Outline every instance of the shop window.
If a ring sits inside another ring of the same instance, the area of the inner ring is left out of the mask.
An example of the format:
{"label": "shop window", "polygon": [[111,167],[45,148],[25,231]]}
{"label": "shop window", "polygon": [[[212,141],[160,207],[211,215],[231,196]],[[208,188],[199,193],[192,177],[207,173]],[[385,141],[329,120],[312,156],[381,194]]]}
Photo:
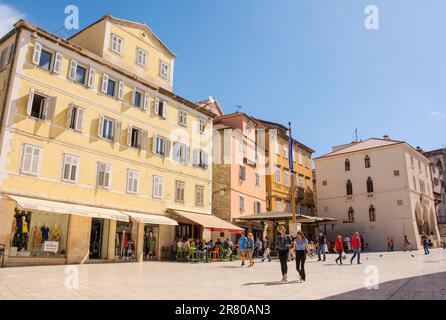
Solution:
{"label": "shop window", "polygon": [[28,211],[24,211],[16,209],[14,217],[11,238],[11,245],[9,255],[11,257],[39,257],[50,258],[65,257],[66,253],[66,244],[67,240],[69,215],[54,213],[48,213]]}
{"label": "shop window", "polygon": [[159,230],[158,226],[150,225],[146,225],[144,228],[144,258],[148,260],[152,260],[157,259],[158,249],[158,242]]}
{"label": "shop window", "polygon": [[122,260],[135,260],[135,246],[137,234],[137,224],[130,222],[117,221],[116,227],[115,246],[115,257]]}

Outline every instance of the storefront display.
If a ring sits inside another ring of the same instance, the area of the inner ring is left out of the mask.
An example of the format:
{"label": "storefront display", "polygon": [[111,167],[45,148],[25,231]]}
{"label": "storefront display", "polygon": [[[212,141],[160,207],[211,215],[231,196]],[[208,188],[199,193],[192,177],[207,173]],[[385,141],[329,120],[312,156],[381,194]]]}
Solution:
{"label": "storefront display", "polygon": [[148,260],[152,260],[157,258],[158,235],[159,230],[158,226],[152,225],[145,225],[144,230],[145,231],[144,236],[144,258]]}
{"label": "storefront display", "polygon": [[67,235],[69,215],[27,211],[22,211],[16,209],[12,225],[11,243],[9,256],[28,257],[64,257],[66,253],[66,237]]}
{"label": "storefront display", "polygon": [[116,231],[115,246],[115,255],[118,259],[127,260],[134,260],[136,255],[135,252],[135,247],[137,231],[137,223],[117,221]]}
{"label": "storefront display", "polygon": [[90,240],[89,255],[89,259],[103,259],[107,258],[107,252],[108,240],[109,228],[110,220],[104,219],[93,218],[92,221]]}

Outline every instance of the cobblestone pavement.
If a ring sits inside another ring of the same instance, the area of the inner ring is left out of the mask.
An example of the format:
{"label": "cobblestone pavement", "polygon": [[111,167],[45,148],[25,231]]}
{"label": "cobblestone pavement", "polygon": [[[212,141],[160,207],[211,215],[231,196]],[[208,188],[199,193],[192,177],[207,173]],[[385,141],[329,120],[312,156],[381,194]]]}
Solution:
{"label": "cobblestone pavement", "polygon": [[[368,253],[362,254],[362,265],[350,264],[347,259],[342,266],[336,265],[334,255],[328,255],[326,263],[310,259],[306,263],[307,279],[306,283],[298,283],[295,262],[289,262],[288,283],[282,284],[278,282],[281,278],[279,261],[275,260],[270,263],[257,261],[252,268],[240,267],[240,262],[227,262],[204,264],[157,262],[102,264],[93,264],[70,266],[52,266],[9,268],[0,269],[0,299],[198,299],[228,299],[243,300],[266,299],[446,299],[446,250],[436,249],[426,256],[421,252],[406,253],[402,252]],[[78,290],[75,281],[77,272],[79,276]],[[374,280],[379,281],[377,289]],[[365,286],[374,287],[368,290]]]}

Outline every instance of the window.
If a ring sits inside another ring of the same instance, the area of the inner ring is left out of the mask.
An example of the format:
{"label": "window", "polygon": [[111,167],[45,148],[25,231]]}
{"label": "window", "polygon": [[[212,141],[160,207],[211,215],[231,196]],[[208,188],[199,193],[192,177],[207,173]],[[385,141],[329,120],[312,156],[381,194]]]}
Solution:
{"label": "window", "polygon": [[153,153],[163,157],[169,157],[170,153],[170,141],[166,138],[162,136],[158,135],[155,135],[153,139],[153,150],[152,148]]}
{"label": "window", "polygon": [[179,111],[179,124],[183,126],[187,126],[187,112],[185,110],[181,109]]}
{"label": "window", "polygon": [[305,183],[306,191],[311,191],[311,181],[309,177],[307,177],[305,178],[306,184]]}
{"label": "window", "polygon": [[256,187],[260,187],[260,175],[257,173],[255,173],[255,185]]}
{"label": "window", "polygon": [[116,52],[114,53],[122,54],[122,47],[123,41],[121,38],[114,34],[112,34],[111,37],[111,51]]}
{"label": "window", "polygon": [[305,159],[305,165],[308,169],[310,166],[310,159],[311,158],[307,157]]}
{"label": "window", "polygon": [[350,171],[350,163],[349,159],[346,159],[345,162],[345,171]]}
{"label": "window", "polygon": [[9,64],[11,60],[13,49],[14,46],[11,44],[3,49],[0,53],[0,70],[1,70]]}
{"label": "window", "polygon": [[175,201],[180,202],[184,202],[184,195],[185,183],[180,181],[176,181],[176,188],[175,197]]}
{"label": "window", "polygon": [[369,208],[369,221],[371,222],[375,222],[376,220],[376,215],[375,208],[372,204]]}
{"label": "window", "polygon": [[285,185],[286,186],[290,186],[290,173],[288,171],[284,171]]}
{"label": "window", "polygon": [[403,204],[403,200],[399,199],[398,201],[397,199],[397,204],[398,206],[402,206]]}
{"label": "window", "polygon": [[367,183],[367,192],[369,193],[373,193],[374,191],[373,181],[370,176],[369,178],[368,176]]}
{"label": "window", "polygon": [[323,180],[322,182],[322,186],[327,186],[327,180]]}
{"label": "window", "polygon": [[352,183],[351,180],[348,180],[346,184],[347,194],[348,195],[352,195],[353,193]]}
{"label": "window", "polygon": [[295,163],[298,159],[296,154],[296,150],[293,149],[292,154],[293,163],[294,161]]}
{"label": "window", "polygon": [[399,176],[400,174],[399,170],[394,170],[394,176]]}
{"label": "window", "polygon": [[68,154],[64,154],[63,156],[62,175],[62,181],[69,182],[76,182],[77,180],[79,164],[79,157]]}
{"label": "window", "polygon": [[36,93],[34,89],[30,89],[28,98],[27,113],[30,117],[37,119],[44,120],[53,120],[54,116],[56,104],[56,97],[50,97],[37,92]]}
{"label": "window", "polygon": [[276,168],[275,171],[275,182],[278,184],[282,183],[281,182],[281,170],[278,168]]}
{"label": "window", "polygon": [[115,120],[112,119],[101,115],[99,121],[99,123],[98,136],[105,139],[109,140],[113,140],[114,136],[115,126]]}
{"label": "window", "polygon": [[355,217],[353,208],[351,206],[348,211],[348,221],[354,222],[355,221]]}
{"label": "window", "polygon": [[240,212],[244,212],[245,210],[245,198],[241,196],[239,196],[239,208]]}
{"label": "window", "polygon": [[282,201],[281,199],[277,199],[276,201],[276,205],[277,211],[282,211]]}
{"label": "window", "polygon": [[299,175],[298,180],[298,185],[300,188],[304,188],[304,177],[301,175]]}
{"label": "window", "polygon": [[283,151],[283,157],[286,159],[288,159],[288,154],[289,154],[288,150],[289,150],[287,146],[284,146]]}
{"label": "window", "polygon": [[78,65],[76,69],[76,71],[74,81],[79,84],[85,85],[86,81],[86,72],[88,70],[84,67]]}
{"label": "window", "polygon": [[162,199],[163,195],[163,177],[154,175],[156,176],[153,176],[153,186],[152,195],[153,197],[158,199]]}
{"label": "window", "polygon": [[298,163],[299,165],[303,165],[303,157],[302,153],[298,153]]}
{"label": "window", "polygon": [[167,115],[167,102],[162,100],[157,97],[155,99],[155,114],[162,118],[166,119]]}
{"label": "window", "polygon": [[182,143],[178,142],[174,142],[173,145],[173,160],[182,164],[186,164],[189,163],[190,155],[189,156],[190,151],[188,150],[190,150],[188,146]]}
{"label": "window", "polygon": [[426,192],[425,185],[424,181],[420,179],[419,178],[420,191],[421,193],[425,193]]}
{"label": "window", "polygon": [[42,152],[42,148],[35,146],[27,144],[23,145],[22,157],[21,170],[20,168],[21,173],[33,175],[38,175],[38,174],[40,170],[40,161]]}
{"label": "window", "polygon": [[98,162],[97,171],[97,185],[98,187],[107,189],[111,188],[111,181],[112,165],[101,162]]}
{"label": "window", "polygon": [[138,171],[129,169],[127,171],[127,193],[137,194],[138,193],[139,173]]}
{"label": "window", "polygon": [[146,67],[147,65],[147,52],[140,48],[138,48],[137,51],[137,58],[136,60],[137,64],[143,67]]}
{"label": "window", "polygon": [[371,163],[370,158],[367,154],[366,157],[364,159],[365,164],[365,168],[369,168],[371,167]]}
{"label": "window", "polygon": [[68,111],[67,123],[67,127],[70,129],[80,132],[82,132],[84,127],[85,115],[85,109],[81,108],[77,106],[71,105],[71,106]]}
{"label": "window", "polygon": [[204,206],[204,187],[202,186],[197,185],[196,188],[196,206]]}
{"label": "window", "polygon": [[193,164],[196,168],[197,167],[204,169],[208,169],[208,155],[205,151],[197,149],[194,150],[193,160]]}
{"label": "window", "polygon": [[205,132],[206,120],[202,119],[199,119],[199,131],[202,135]]}
{"label": "window", "polygon": [[287,200],[285,203],[285,212],[290,213],[291,211],[291,205],[290,201]]}
{"label": "window", "polygon": [[244,166],[239,166],[239,178],[241,181],[245,181],[246,179],[246,167]]}
{"label": "window", "polygon": [[165,79],[167,80],[169,77],[169,64],[161,60],[160,61],[160,76]]}
{"label": "window", "polygon": [[47,70],[51,70],[52,62],[52,58],[53,54],[50,52],[42,49],[38,65],[41,68]]}
{"label": "window", "polygon": [[278,156],[280,153],[280,146],[278,142],[279,141],[275,141],[275,152]]}
{"label": "window", "polygon": [[141,108],[142,104],[142,93],[136,90],[135,89],[133,96],[133,105],[138,108]]}
{"label": "window", "polygon": [[106,92],[108,96],[113,97],[115,97],[116,87],[116,82],[114,80],[108,79]]}
{"label": "window", "polygon": [[254,214],[258,214],[261,213],[261,203],[258,201],[254,201]]}
{"label": "window", "polygon": [[128,130],[127,145],[134,148],[145,150],[146,148],[147,140],[146,142],[147,136],[147,132],[141,129],[133,127],[134,126],[129,125]]}

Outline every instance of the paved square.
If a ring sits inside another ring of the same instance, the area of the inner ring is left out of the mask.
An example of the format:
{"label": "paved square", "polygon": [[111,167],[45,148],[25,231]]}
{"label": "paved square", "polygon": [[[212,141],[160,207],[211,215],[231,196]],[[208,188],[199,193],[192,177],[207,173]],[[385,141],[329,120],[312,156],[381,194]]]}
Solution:
{"label": "paved square", "polygon": [[[401,252],[369,253],[362,254],[362,265],[346,263],[342,266],[335,265],[335,255],[327,255],[327,262],[321,263],[311,259],[306,262],[307,278],[306,283],[296,283],[297,274],[294,261],[289,263],[289,284],[278,284],[281,278],[279,261],[275,260],[270,263],[257,261],[252,268],[240,267],[240,262],[228,262],[201,264],[158,262],[102,264],[10,268],[0,269],[0,299],[228,299],[243,300],[268,299],[446,299],[446,250],[434,249],[427,257],[421,252],[405,253]],[[73,271],[79,271],[79,289],[66,289],[66,283],[70,287]],[[376,275],[379,280],[379,289],[366,289],[365,284]],[[366,274],[371,270],[377,270],[379,274]]]}

